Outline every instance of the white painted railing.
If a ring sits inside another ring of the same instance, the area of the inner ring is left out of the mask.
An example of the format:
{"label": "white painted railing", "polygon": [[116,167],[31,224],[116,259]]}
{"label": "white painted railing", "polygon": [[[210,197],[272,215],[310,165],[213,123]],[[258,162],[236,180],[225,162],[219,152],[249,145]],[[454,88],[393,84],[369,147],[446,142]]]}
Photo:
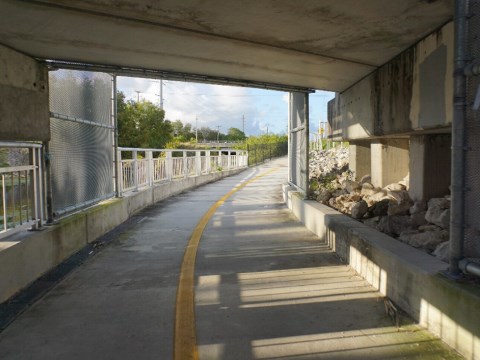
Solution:
{"label": "white painted railing", "polygon": [[36,229],[42,227],[45,220],[45,201],[42,145],[34,143],[6,142],[0,142],[0,149],[5,157],[8,157],[8,152],[12,149],[21,149],[28,157],[28,164],[24,163],[14,166],[0,166],[0,238],[17,230],[23,230],[27,228]]}
{"label": "white painted railing", "polygon": [[198,176],[215,172],[240,168],[248,166],[248,151],[228,149],[216,150],[156,149],[126,148],[122,147],[118,149],[118,173],[120,174],[118,184],[118,194],[129,191],[138,191],[140,188],[153,186],[155,183],[171,181],[175,179]]}

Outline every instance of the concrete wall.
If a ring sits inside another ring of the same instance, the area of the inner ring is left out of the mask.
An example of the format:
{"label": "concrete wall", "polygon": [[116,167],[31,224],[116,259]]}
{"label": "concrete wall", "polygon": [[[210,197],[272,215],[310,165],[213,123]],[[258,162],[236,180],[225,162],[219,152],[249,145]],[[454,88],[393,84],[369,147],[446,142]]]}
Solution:
{"label": "concrete wall", "polygon": [[184,191],[243,171],[243,169],[237,169],[178,180],[168,183],[160,184],[152,188],[130,194],[122,198],[111,199],[62,219],[57,225],[45,227],[42,231],[17,233],[0,241],[0,303],[5,301],[38,278],[87,245],[122,223],[135,213],[147,206]]}
{"label": "concrete wall", "polygon": [[421,251],[407,245],[315,201],[303,200],[302,196],[287,185],[284,185],[284,199],[293,214],[332,248],[340,258],[352,267],[383,295],[390,299],[422,326],[426,328],[468,359],[476,360],[480,359],[480,289],[472,285],[456,283],[445,278],[439,272],[448,268],[447,264]]}
{"label": "concrete wall", "polygon": [[451,125],[453,113],[453,23],[449,23],[444,26],[392,60],[347,90],[337,95],[330,105],[332,110],[329,116],[329,122],[332,127],[332,137],[336,140],[349,140],[364,139],[375,136],[407,134],[418,131],[446,129]]}
{"label": "concrete wall", "polygon": [[450,178],[451,166],[451,135],[422,135],[420,136],[411,136],[410,141],[410,185],[409,192],[412,199],[416,201],[436,197],[442,197],[450,193],[449,188],[451,180]]}
{"label": "concrete wall", "polygon": [[0,140],[11,141],[45,141],[50,140],[49,111],[48,78],[47,69],[35,60],[11,49],[0,45]]}
{"label": "concrete wall", "polygon": [[370,141],[356,141],[349,144],[349,169],[354,172],[356,180],[360,180],[363,176],[367,175],[371,175],[371,156]]}
{"label": "concrete wall", "polygon": [[383,187],[392,183],[402,180],[409,175],[409,139],[382,139],[380,140],[374,140],[371,144],[371,169],[372,185],[379,187]]}

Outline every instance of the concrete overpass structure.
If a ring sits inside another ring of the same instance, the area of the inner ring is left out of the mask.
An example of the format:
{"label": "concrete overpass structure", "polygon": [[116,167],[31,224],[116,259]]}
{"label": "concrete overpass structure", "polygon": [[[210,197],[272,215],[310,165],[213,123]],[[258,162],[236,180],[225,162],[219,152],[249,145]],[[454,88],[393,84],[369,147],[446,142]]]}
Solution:
{"label": "concrete overpass structure", "polygon": [[[475,157],[465,160],[466,148],[477,150],[474,135],[469,144],[454,141],[454,162],[450,149],[452,125],[458,124],[458,114],[466,114],[466,103],[474,103],[476,82],[466,84],[463,70],[469,59],[462,50],[469,50],[473,57],[478,51],[475,44],[477,24],[474,16],[470,32],[466,33],[466,15],[479,10],[476,3],[449,0],[363,1],[335,1],[331,0],[294,2],[285,0],[247,1],[202,1],[104,0],[98,1],[0,0],[0,65],[0,140],[47,142],[51,139],[48,71],[58,68],[83,69],[114,74],[238,85],[283,90],[291,92],[289,131],[290,140],[289,180],[301,190],[307,191],[308,169],[308,93],[316,89],[337,91],[336,99],[330,104],[329,120],[334,139],[351,141],[351,168],[360,176],[370,173],[375,185],[382,186],[410,175],[410,192],[414,200],[445,195],[452,185],[452,205],[456,213],[452,226],[452,275],[460,274],[458,262],[463,255],[458,240],[469,236],[468,249],[471,255],[480,253],[475,217],[480,211],[477,193],[472,193],[470,204],[465,204],[466,191],[465,178],[467,172],[472,185],[478,178]],[[478,358],[479,337],[468,328],[472,341],[469,357]],[[470,206],[470,228],[466,228],[462,214]],[[457,35],[466,35],[455,40],[454,5],[457,5]],[[453,133],[462,137],[466,131],[460,126]],[[476,134],[476,128],[472,126],[469,134]],[[461,166],[470,164],[468,172]],[[472,120],[477,115],[469,113]]]}
{"label": "concrete overpass structure", "polygon": [[[48,67],[82,68],[118,74],[232,84],[287,90],[299,94],[291,96],[291,167],[290,180],[303,190],[307,190],[308,97],[302,95],[317,88],[339,92],[330,116],[335,139],[352,140],[352,165],[358,177],[370,172],[375,185],[382,186],[411,174],[412,195],[416,199],[447,193],[450,175],[442,177],[437,174],[450,172],[449,138],[444,136],[426,139],[420,136],[430,133],[449,133],[453,115],[453,4],[452,0],[387,2],[371,0],[360,4],[354,1],[307,1],[297,5],[287,1],[238,2],[234,1],[188,2],[166,1],[31,1],[1,0],[0,11],[5,15],[0,28],[2,60],[6,66],[1,88],[4,104],[1,115],[5,130],[0,136],[3,140],[50,140],[46,73]],[[429,154],[441,154],[442,161],[430,166]],[[26,106],[16,106],[23,96],[30,98]],[[387,137],[391,138],[389,150],[384,152]],[[415,135],[411,142],[413,152],[409,152],[409,135]],[[433,187],[428,178],[438,180]]]}

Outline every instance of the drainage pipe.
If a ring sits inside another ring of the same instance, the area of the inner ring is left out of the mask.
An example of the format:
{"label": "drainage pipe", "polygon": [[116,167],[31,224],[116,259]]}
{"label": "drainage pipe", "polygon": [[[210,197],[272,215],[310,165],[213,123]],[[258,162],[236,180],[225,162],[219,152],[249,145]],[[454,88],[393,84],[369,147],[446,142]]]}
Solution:
{"label": "drainage pipe", "polygon": [[467,259],[462,259],[459,263],[459,267],[464,273],[474,275],[478,277],[480,277],[480,264],[471,261]]}
{"label": "drainage pipe", "polygon": [[461,275],[461,270],[459,266],[459,261],[463,258],[464,238],[465,211],[464,207],[465,191],[465,142],[466,138],[465,133],[466,107],[466,83],[465,68],[467,64],[466,48],[467,32],[468,0],[457,0],[455,3],[455,52],[454,64],[455,68],[454,77],[454,113],[452,127],[452,161],[451,184],[451,204],[450,235],[450,264],[449,271],[450,275],[457,277]]}

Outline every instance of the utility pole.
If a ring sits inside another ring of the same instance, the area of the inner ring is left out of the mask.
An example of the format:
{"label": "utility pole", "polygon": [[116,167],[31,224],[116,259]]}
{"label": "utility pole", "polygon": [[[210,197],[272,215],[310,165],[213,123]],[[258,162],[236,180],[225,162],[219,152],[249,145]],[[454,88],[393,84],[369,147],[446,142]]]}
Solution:
{"label": "utility pole", "polygon": [[242,115],[242,131],[245,135],[245,115]]}
{"label": "utility pole", "polygon": [[140,102],[140,95],[141,91],[135,90],[135,91],[137,94],[137,102]]}
{"label": "utility pole", "polygon": [[221,126],[217,126],[217,145],[219,142],[219,130]]}
{"label": "utility pole", "polygon": [[159,96],[159,105],[162,110],[164,109],[163,89],[163,80],[159,80],[159,94],[154,94],[157,96]]}
{"label": "utility pole", "polygon": [[160,80],[160,107],[163,111],[164,108],[163,97],[163,80]]}

